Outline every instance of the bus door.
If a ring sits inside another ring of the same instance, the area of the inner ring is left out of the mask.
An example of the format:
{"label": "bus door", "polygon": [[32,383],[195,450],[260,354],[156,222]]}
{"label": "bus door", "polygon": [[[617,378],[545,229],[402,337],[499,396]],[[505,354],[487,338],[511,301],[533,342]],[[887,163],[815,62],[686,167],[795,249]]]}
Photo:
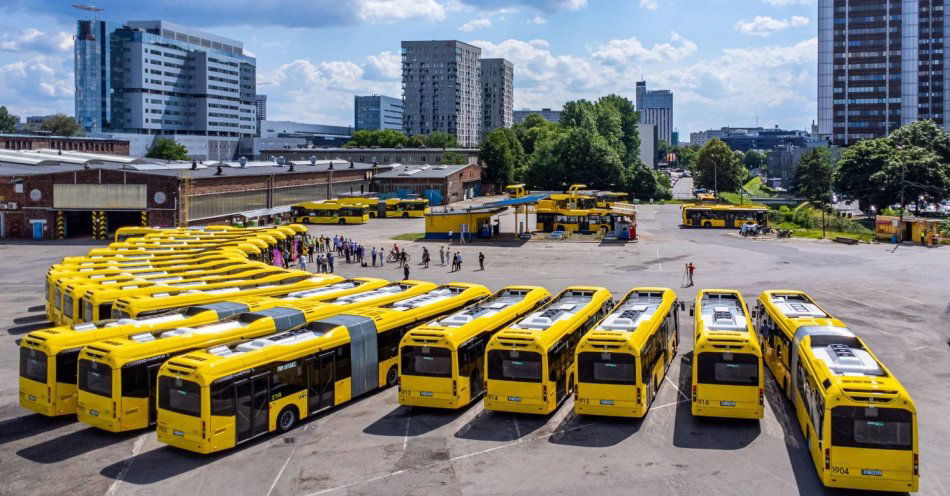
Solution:
{"label": "bus door", "polygon": [[589,231],[589,216],[585,215],[586,216],[579,216],[578,220],[579,228],[580,231]]}
{"label": "bus door", "polygon": [[162,360],[147,367],[146,374],[149,394],[148,405],[148,420],[149,426],[157,422],[157,404],[156,395],[158,388],[158,379],[157,377],[159,370],[164,362]]}
{"label": "bus door", "polygon": [[725,227],[729,228],[734,227],[736,215],[735,212],[727,211],[724,216]]}
{"label": "bus door", "polygon": [[334,405],[335,367],[335,352],[331,351],[312,358],[307,359],[308,382],[309,386],[308,397],[308,415],[330,407]]}
{"label": "bus door", "polygon": [[691,211],[689,216],[691,220],[691,226],[697,227],[702,225],[703,213],[699,211]]}
{"label": "bus door", "polygon": [[268,374],[264,373],[239,381],[235,383],[236,405],[236,442],[247,440],[267,432],[269,423],[268,412],[270,388]]}

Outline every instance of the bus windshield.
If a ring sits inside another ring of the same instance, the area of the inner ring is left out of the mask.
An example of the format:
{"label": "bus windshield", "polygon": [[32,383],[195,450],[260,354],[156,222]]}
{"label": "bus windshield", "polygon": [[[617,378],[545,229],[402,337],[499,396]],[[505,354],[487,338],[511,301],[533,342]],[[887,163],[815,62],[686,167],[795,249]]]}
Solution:
{"label": "bus windshield", "polygon": [[883,408],[841,406],[832,408],[831,415],[831,434],[833,446],[879,449],[902,450],[911,450],[913,446],[912,413],[906,410],[893,408]]}
{"label": "bus windshield", "polygon": [[541,354],[534,352],[527,352],[503,350],[490,350],[488,354],[488,378],[494,380],[502,380],[540,383],[542,379],[542,369]]}
{"label": "bus windshield", "polygon": [[31,348],[22,347],[20,351],[20,375],[25,378],[31,380],[44,383],[47,381],[47,357],[45,353]]}
{"label": "bus windshield", "polygon": [[703,352],[698,354],[697,369],[698,375],[697,382],[703,384],[753,386],[758,384],[758,360],[755,355],[742,353]]}
{"label": "bus windshield", "polygon": [[176,378],[161,376],[159,380],[158,388],[159,408],[182,414],[196,417],[200,416],[200,407],[201,403],[200,388],[197,383]]}
{"label": "bus windshield", "polygon": [[405,375],[418,376],[441,377],[448,378],[452,376],[452,362],[451,351],[445,348],[437,347],[415,346],[404,346],[401,351],[402,356],[401,363],[401,373]]}
{"label": "bus windshield", "polygon": [[111,368],[99,363],[88,360],[79,360],[77,385],[80,390],[93,394],[108,397],[112,397],[112,372]]}
{"label": "bus windshield", "polygon": [[578,356],[578,377],[579,381],[587,383],[634,385],[636,381],[636,372],[635,357],[629,354],[617,353],[582,352]]}

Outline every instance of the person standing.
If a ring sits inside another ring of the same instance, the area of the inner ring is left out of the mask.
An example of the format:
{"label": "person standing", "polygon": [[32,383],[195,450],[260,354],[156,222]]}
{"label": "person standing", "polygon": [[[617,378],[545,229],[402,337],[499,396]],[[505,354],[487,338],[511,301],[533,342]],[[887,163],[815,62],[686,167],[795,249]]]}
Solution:
{"label": "person standing", "polygon": [[692,262],[689,262],[686,267],[688,276],[688,286],[693,286],[694,284],[693,278],[695,267]]}
{"label": "person standing", "polygon": [[373,267],[375,267],[376,259],[376,248],[374,247],[372,247],[371,252],[371,262]]}
{"label": "person standing", "polygon": [[460,252],[456,250],[455,254],[456,260],[456,271],[461,271],[462,263],[462,256]]}
{"label": "person standing", "polygon": [[299,266],[300,270],[305,271],[307,271],[307,262],[305,258],[306,257],[300,256],[299,259]]}
{"label": "person standing", "polygon": [[327,254],[328,269],[328,273],[330,273],[334,272],[334,258],[335,258],[332,251],[329,251]]}
{"label": "person standing", "polygon": [[403,267],[404,280],[408,280],[409,279],[410,271],[408,264],[404,264]]}
{"label": "person standing", "polygon": [[440,246],[440,265],[443,266],[445,265],[445,254],[444,247]]}
{"label": "person standing", "polygon": [[423,247],[422,258],[422,263],[424,268],[428,268],[429,262],[429,253],[426,247]]}
{"label": "person standing", "polygon": [[480,270],[483,271],[485,270],[484,264],[485,256],[483,252],[479,252],[478,259],[480,267]]}

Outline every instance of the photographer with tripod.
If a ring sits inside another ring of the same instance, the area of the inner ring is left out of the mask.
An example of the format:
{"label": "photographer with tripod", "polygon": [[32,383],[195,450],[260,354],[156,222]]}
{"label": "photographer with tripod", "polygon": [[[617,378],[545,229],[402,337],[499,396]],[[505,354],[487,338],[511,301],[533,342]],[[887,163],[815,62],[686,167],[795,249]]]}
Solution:
{"label": "photographer with tripod", "polygon": [[693,274],[696,267],[690,261],[685,267],[683,282],[682,287],[689,287],[694,285],[693,278]]}

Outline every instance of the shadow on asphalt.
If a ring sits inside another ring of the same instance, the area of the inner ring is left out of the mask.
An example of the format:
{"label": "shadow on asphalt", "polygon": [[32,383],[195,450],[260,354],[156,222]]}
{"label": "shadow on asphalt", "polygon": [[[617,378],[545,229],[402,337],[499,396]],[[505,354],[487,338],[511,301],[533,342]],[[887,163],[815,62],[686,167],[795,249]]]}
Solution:
{"label": "shadow on asphalt", "polygon": [[52,322],[46,321],[44,316],[44,320],[36,322],[14,326],[7,329],[7,333],[14,336],[26,334],[30,332],[51,327],[52,327]]}
{"label": "shadow on asphalt", "polygon": [[454,434],[456,438],[484,441],[510,442],[522,438],[544,426],[550,419],[554,412],[546,415],[533,415],[482,411]]}
{"label": "shadow on asphalt", "polygon": [[[168,446],[164,446],[131,457],[127,459],[111,464],[100,471],[100,475],[113,479],[121,478],[122,482],[138,485],[146,485],[156,483],[196,469],[213,462],[232,452],[204,455],[193,453]],[[242,494],[241,488],[235,488],[235,494]]]}
{"label": "shadow on asphalt", "polygon": [[[687,401],[683,401],[676,404],[673,444],[677,447],[694,449],[729,450],[741,449],[747,446],[762,433],[759,420],[699,417],[692,416],[691,403]],[[692,383],[691,373],[692,365],[692,351],[681,355],[680,372],[677,384],[681,391],[691,391]]]}
{"label": "shadow on asphalt", "polygon": [[66,434],[17,451],[17,455],[21,457],[37,463],[49,464],[62,462],[89,452],[107,447],[127,440],[141,433],[137,431],[122,433],[112,433],[92,427]]}
{"label": "shadow on asphalt", "polygon": [[638,432],[643,424],[644,419],[589,416],[570,413],[555,430],[553,435],[549,439],[549,443],[580,447],[597,448],[603,448],[616,445]]}
{"label": "shadow on asphalt", "polygon": [[458,410],[451,410],[431,408],[411,407],[401,405],[371,424],[363,430],[364,433],[373,435],[398,437],[407,436],[411,437],[422,435],[452,423],[471,408],[478,400]]}
{"label": "shadow on asphalt", "polygon": [[76,419],[74,415],[51,417],[38,414],[31,414],[0,421],[0,445],[20,440],[71,424],[75,423]]}

